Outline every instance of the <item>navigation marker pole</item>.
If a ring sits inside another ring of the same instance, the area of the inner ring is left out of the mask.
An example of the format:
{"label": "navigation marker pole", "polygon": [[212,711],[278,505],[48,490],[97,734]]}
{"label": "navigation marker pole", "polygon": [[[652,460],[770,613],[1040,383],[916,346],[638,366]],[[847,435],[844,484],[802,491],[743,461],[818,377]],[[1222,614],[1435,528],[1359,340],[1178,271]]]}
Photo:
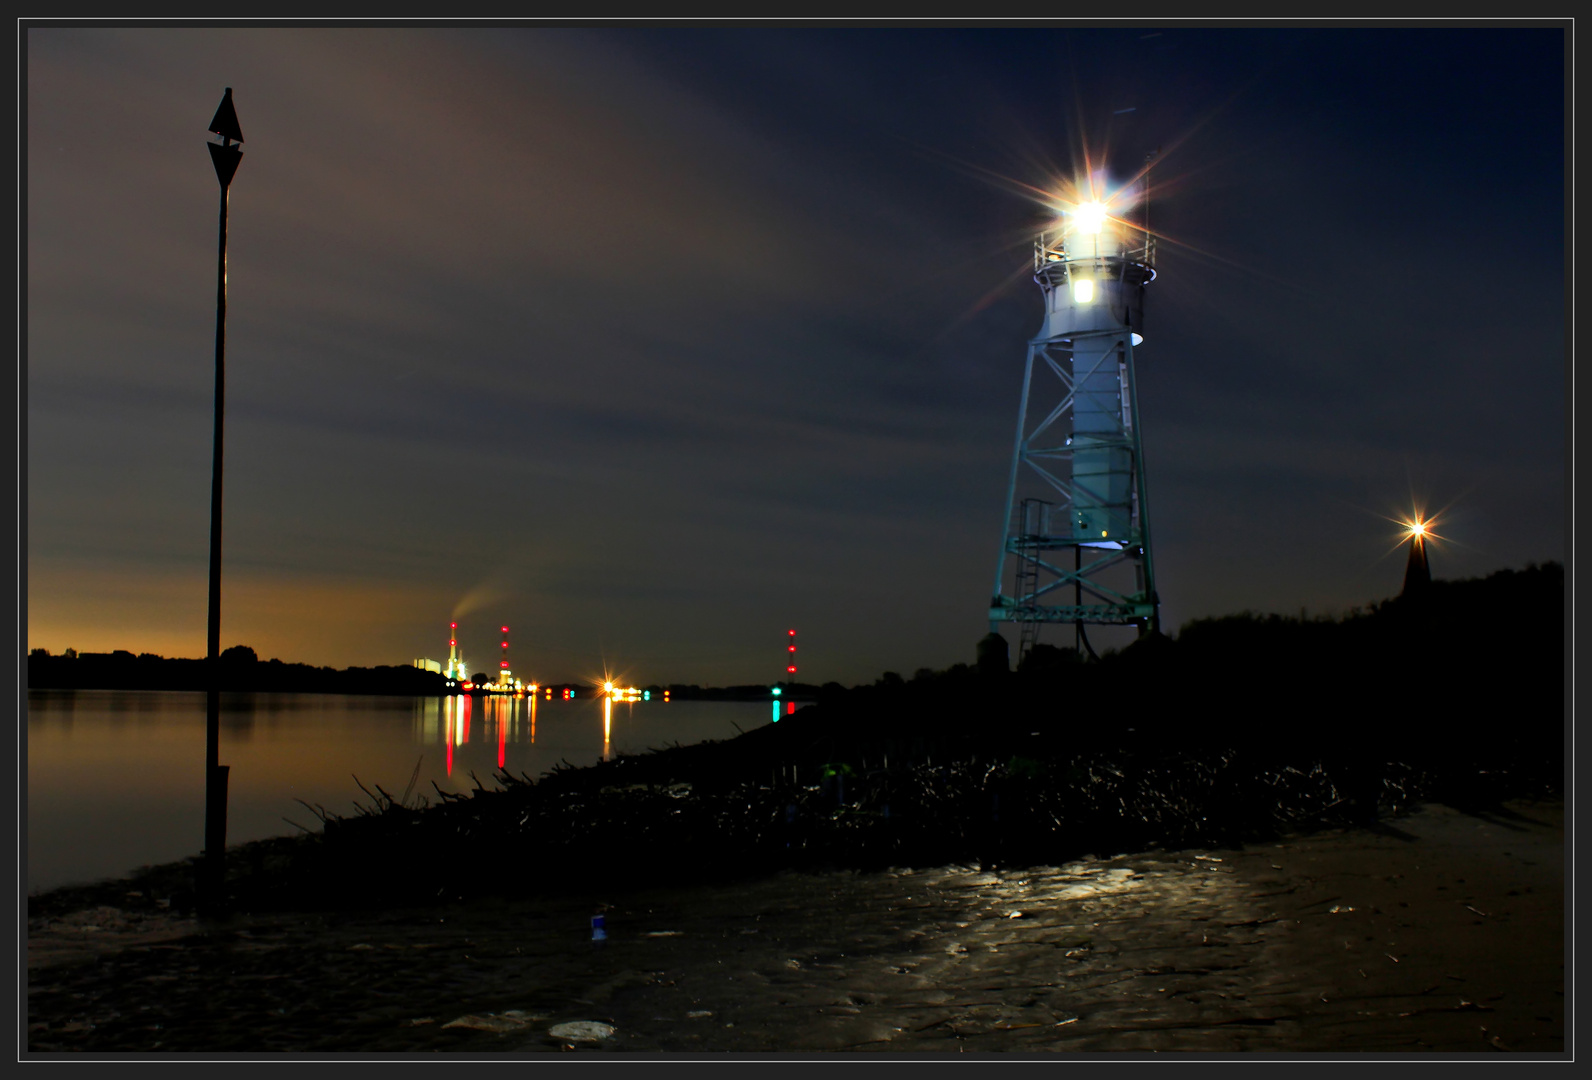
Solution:
{"label": "navigation marker pole", "polygon": [[215,359],[214,425],[208,586],[206,767],[204,852],[200,872],[198,901],[202,910],[216,911],[224,905],[224,854],[226,831],[228,766],[219,765],[219,736],[221,565],[225,369],[224,365],[227,283],[228,190],[243,154],[236,144],[244,142],[228,86],[208,130],[220,136],[221,143],[206,143],[220,184],[220,200]]}

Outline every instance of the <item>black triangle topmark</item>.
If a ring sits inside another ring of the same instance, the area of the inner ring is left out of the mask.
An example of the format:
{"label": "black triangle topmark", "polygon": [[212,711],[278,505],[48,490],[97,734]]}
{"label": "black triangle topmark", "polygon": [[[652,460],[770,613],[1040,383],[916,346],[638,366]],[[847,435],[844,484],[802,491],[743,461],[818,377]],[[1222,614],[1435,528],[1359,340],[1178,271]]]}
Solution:
{"label": "black triangle topmark", "polygon": [[224,138],[240,143],[244,141],[232,99],[232,89],[228,87],[208,129]]}

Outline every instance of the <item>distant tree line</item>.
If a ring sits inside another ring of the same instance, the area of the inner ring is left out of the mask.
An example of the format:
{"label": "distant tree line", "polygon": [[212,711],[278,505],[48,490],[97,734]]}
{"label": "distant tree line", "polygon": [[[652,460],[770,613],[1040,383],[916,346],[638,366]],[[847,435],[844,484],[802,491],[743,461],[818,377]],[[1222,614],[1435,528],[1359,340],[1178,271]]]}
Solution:
{"label": "distant tree line", "polygon": [[[260,661],[253,647],[237,645],[223,651],[219,659],[222,690],[233,691],[419,695],[423,696],[459,693],[443,675],[406,665],[338,668],[272,660]],[[209,686],[205,660],[177,658],[119,650],[107,653],[80,653],[70,647],[58,656],[36,647],[28,656],[28,687],[36,689],[206,690]],[[768,701],[774,684],[760,683],[707,688],[696,684],[657,684],[646,687],[657,698],[668,690],[671,700]],[[779,684],[784,698],[795,701],[813,701],[821,694],[844,689],[836,682],[821,688],[807,683]],[[558,683],[544,686],[559,695],[568,688],[581,697],[591,697],[595,690],[586,684]],[[494,676],[478,673],[474,681],[485,686]]]}
{"label": "distant tree line", "polygon": [[[434,695],[447,693],[445,677],[410,665],[337,668],[272,660],[260,661],[254,649],[239,644],[223,651],[218,660],[220,688],[227,691],[296,692],[367,694]],[[207,690],[211,684],[206,659],[165,658],[151,653],[134,654],[123,649],[107,653],[79,653],[69,648],[61,655],[52,655],[45,649],[33,649],[28,658],[28,684],[29,688],[72,689]]]}
{"label": "distant tree line", "polygon": [[771,699],[773,689],[777,686],[781,692],[779,696],[792,701],[816,701],[822,692],[844,689],[839,683],[831,683],[822,688],[812,683],[773,683],[740,684],[723,687],[705,687],[695,684],[670,684],[666,686],[651,686],[647,688],[655,694],[666,689],[673,700],[765,701]]}

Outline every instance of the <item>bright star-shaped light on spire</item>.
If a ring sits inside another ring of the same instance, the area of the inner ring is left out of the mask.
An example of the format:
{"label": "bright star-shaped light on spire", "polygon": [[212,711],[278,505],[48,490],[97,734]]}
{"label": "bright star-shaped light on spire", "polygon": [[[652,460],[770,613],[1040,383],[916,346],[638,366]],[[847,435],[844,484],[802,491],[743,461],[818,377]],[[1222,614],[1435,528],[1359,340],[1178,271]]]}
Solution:
{"label": "bright star-shaped light on spire", "polygon": [[1408,516],[1394,519],[1401,528],[1401,534],[1398,541],[1400,545],[1406,542],[1418,544],[1424,544],[1430,541],[1442,541],[1447,539],[1433,530],[1438,523],[1438,514],[1427,515],[1424,510],[1416,509]]}

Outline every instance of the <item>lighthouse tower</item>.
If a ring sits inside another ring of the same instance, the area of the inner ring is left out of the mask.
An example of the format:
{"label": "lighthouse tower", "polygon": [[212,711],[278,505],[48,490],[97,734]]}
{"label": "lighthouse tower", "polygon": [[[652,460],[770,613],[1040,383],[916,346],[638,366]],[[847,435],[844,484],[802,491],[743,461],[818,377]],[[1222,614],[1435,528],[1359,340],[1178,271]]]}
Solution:
{"label": "lighthouse tower", "polygon": [[1136,627],[1141,634],[1158,627],[1158,605],[1151,554],[1148,504],[1134,369],[1135,348],[1142,343],[1144,293],[1156,275],[1142,184],[1111,192],[1102,173],[1079,183],[1079,192],[1034,243],[1034,278],[1045,300],[1043,324],[1028,346],[1014,452],[1010,468],[1003,533],[989,613],[991,632],[1005,621],[1019,624],[1018,661],[1032,648],[1045,624],[1072,624],[1078,648],[1093,653],[1084,628],[1089,625]]}
{"label": "lighthouse tower", "polygon": [[1414,599],[1424,596],[1431,589],[1431,577],[1426,548],[1426,542],[1429,531],[1426,523],[1417,519],[1406,530],[1410,546],[1406,567],[1401,597]]}

